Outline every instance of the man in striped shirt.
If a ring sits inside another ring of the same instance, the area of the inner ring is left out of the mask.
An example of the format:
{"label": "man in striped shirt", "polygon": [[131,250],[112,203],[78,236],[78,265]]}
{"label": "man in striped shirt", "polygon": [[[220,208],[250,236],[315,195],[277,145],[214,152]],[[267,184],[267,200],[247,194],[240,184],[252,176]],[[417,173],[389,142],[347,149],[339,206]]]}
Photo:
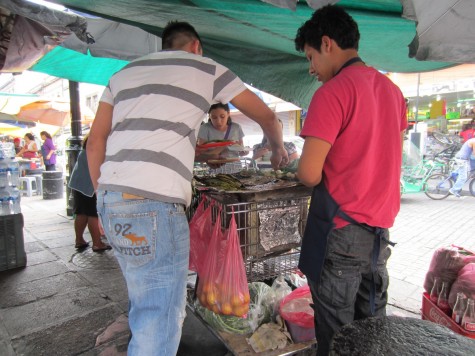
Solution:
{"label": "man in striped shirt", "polygon": [[230,70],[209,58],[203,57],[200,37],[192,26],[183,22],[170,22],[162,34],[162,51],[145,56],[130,63],[111,78],[103,94],[90,134],[87,150],[91,178],[97,192],[98,213],[105,233],[117,257],[127,283],[129,299],[129,324],[132,334],[128,349],[128,355],[175,355],[178,347],[185,310],[185,298],[189,251],[189,230],[184,211],[191,201],[191,181],[197,135],[201,123],[211,104],[230,102],[242,112],[259,124],[270,141],[273,153],[271,161],[275,169],[288,164],[288,156],[283,145],[281,127],[274,113]]}

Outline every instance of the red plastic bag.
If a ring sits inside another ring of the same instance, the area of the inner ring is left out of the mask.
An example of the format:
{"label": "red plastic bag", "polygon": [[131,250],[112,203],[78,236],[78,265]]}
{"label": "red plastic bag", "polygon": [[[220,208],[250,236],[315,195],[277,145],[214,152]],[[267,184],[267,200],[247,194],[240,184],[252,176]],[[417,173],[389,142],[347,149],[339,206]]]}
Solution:
{"label": "red plastic bag", "polygon": [[231,315],[242,317],[246,315],[249,309],[250,297],[242,254],[240,248],[236,222],[233,214],[225,237],[222,236],[220,226],[220,214],[218,214],[205,262],[203,276],[201,276],[198,285],[197,295],[201,305],[218,314]]}
{"label": "red plastic bag", "polygon": [[447,247],[442,247],[437,249],[434,253],[431,260],[430,266],[425,278],[424,284],[424,288],[426,292],[430,293],[434,282],[434,277],[438,277],[442,281],[447,282],[450,286],[455,280],[459,272],[466,264],[470,262],[471,256],[467,255],[467,251],[460,247],[454,246]]}
{"label": "red plastic bag", "polygon": [[279,312],[283,319],[291,323],[304,328],[314,328],[314,311],[311,305],[313,302],[309,286],[307,285],[298,288],[283,298],[280,304]]}
{"label": "red plastic bag", "polygon": [[206,196],[203,196],[192,218],[189,223],[190,235],[190,246],[189,269],[196,272],[200,275],[202,272],[202,264],[205,259],[211,235],[212,218],[211,209],[212,204],[210,203],[205,209],[205,205],[207,200]]}
{"label": "red plastic bag", "polygon": [[467,298],[475,299],[475,263],[469,263],[460,270],[457,278],[453,284],[450,290],[449,299],[449,304],[452,310],[455,304],[458,292],[463,292]]}
{"label": "red plastic bag", "polygon": [[197,296],[202,306],[203,306],[218,314],[219,310],[217,303],[218,299],[218,279],[220,272],[222,259],[220,258],[222,246],[223,236],[221,229],[221,214],[218,213],[215,223],[212,228],[211,240],[210,241],[204,258],[201,264],[200,271],[198,272],[199,278],[197,292]]}
{"label": "red plastic bag", "polygon": [[250,296],[245,268],[238,235],[237,227],[233,211],[232,217],[227,232],[227,242],[225,250],[221,272],[218,281],[220,288],[220,296],[219,300],[220,306],[220,313],[226,315],[233,315],[239,317],[244,317],[249,310],[250,300]]}

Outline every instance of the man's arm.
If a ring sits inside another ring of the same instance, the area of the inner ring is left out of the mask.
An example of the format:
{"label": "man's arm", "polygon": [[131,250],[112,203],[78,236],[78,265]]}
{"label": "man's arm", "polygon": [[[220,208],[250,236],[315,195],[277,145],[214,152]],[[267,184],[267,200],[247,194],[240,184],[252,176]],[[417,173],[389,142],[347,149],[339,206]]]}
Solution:
{"label": "man's arm", "polygon": [[305,139],[303,150],[301,154],[297,172],[298,179],[305,185],[311,187],[315,186],[320,183],[322,176],[323,166],[328,153],[331,147],[331,144],[321,139],[308,136]]}
{"label": "man's arm", "polygon": [[104,102],[100,102],[93,124],[91,128],[86,148],[89,172],[95,191],[97,190],[98,183],[97,183],[100,176],[100,167],[104,161],[106,148],[107,139],[111,130],[112,124],[112,120],[113,106]]}
{"label": "man's arm", "polygon": [[231,103],[244,114],[259,124],[263,130],[270,143],[272,150],[271,162],[274,169],[277,169],[288,164],[288,155],[283,145],[282,127],[274,113],[267,106],[257,95],[248,89],[246,89],[231,100]]}

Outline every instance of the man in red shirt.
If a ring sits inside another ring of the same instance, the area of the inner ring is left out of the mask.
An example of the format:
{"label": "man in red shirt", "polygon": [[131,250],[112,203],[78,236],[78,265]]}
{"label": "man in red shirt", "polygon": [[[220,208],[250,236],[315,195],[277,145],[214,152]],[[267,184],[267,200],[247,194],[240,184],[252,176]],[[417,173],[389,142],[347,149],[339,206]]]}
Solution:
{"label": "man in red shirt", "polygon": [[460,136],[462,139],[462,143],[464,143],[475,136],[475,130],[474,126],[475,122],[475,119],[472,119],[472,120],[469,124],[465,125],[464,129],[461,133],[460,131]]}
{"label": "man in red shirt", "polygon": [[327,355],[332,336],[340,327],[354,320],[374,315],[385,315],[388,281],[386,262],[390,255],[388,228],[392,226],[400,207],[399,179],[401,166],[403,133],[407,126],[405,99],[399,89],[386,77],[373,68],[367,66],[358,56],[359,33],[357,24],[341,7],[330,5],[317,10],[313,15],[298,31],[295,41],[297,50],[304,52],[310,64],[309,73],[323,83],[313,96],[301,134],[305,141],[298,169],[298,177],[305,185],[314,187],[308,220],[303,240],[299,268],[306,274],[312,293],[315,309],[316,335],[318,343],[318,355]]}

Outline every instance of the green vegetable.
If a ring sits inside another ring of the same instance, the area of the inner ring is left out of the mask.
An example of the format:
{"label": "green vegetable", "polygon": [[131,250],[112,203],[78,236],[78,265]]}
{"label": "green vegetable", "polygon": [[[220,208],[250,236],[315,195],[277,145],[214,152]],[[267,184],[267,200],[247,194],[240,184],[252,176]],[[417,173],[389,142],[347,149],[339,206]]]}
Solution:
{"label": "green vegetable", "polygon": [[215,313],[201,306],[198,300],[196,301],[195,308],[205,321],[216,330],[241,335],[250,334],[264,323],[270,322],[273,314],[274,293],[271,287],[262,282],[253,282],[248,284],[251,302],[250,303],[250,310],[245,318],[241,318],[233,316],[215,314]]}

